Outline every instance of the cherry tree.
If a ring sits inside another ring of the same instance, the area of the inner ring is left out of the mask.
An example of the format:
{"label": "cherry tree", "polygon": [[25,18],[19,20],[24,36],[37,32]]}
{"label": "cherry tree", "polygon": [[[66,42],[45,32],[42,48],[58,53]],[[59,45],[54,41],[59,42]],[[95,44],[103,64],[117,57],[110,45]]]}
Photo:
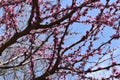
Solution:
{"label": "cherry tree", "polygon": [[[0,79],[3,80],[69,80],[67,79],[76,80],[95,80],[102,79],[100,80],[119,79],[120,77],[120,61],[119,63],[120,56],[119,52],[115,55],[115,51],[119,49],[120,33],[120,0],[80,0],[22,0],[0,0]],[[97,74],[97,72],[104,72],[102,71],[108,72],[108,76],[97,77],[99,76],[93,76],[90,74]]]}

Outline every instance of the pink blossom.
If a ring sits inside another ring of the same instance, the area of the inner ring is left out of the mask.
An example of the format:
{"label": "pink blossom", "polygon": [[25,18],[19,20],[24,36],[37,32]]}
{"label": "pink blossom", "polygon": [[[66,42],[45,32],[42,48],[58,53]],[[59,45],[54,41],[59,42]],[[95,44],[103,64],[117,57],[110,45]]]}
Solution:
{"label": "pink blossom", "polygon": [[117,63],[114,61],[112,61],[112,65],[116,65]]}
{"label": "pink blossom", "polygon": [[119,39],[120,35],[120,34],[116,33],[117,34],[113,34],[111,37],[111,38],[118,39]]}

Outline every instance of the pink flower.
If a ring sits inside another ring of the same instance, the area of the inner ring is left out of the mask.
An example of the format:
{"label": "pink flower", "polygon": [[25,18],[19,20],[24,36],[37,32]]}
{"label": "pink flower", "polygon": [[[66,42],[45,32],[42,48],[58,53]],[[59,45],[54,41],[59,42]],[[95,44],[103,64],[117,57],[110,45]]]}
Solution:
{"label": "pink flower", "polygon": [[100,70],[103,68],[99,67],[96,69]]}
{"label": "pink flower", "polygon": [[113,34],[111,37],[111,38],[118,39],[120,38],[120,34],[116,33],[118,34]]}
{"label": "pink flower", "polygon": [[113,60],[112,65],[115,65],[118,64],[114,61]]}

